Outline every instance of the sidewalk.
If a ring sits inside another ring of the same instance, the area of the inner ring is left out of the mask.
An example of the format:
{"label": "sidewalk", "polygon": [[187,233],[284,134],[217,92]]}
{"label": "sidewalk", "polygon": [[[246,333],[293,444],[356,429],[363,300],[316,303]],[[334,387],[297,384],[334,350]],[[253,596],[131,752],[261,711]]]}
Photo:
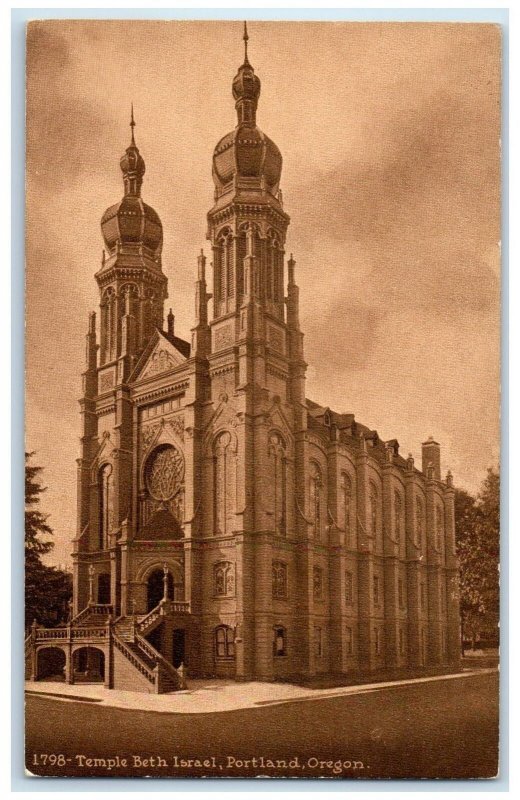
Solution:
{"label": "sidewalk", "polygon": [[496,668],[482,668],[449,675],[442,675],[326,689],[312,689],[290,684],[257,682],[239,683],[222,679],[190,680],[188,689],[173,693],[160,695],[107,689],[101,684],[87,684],[71,685],[59,682],[26,681],[26,696],[51,696],[64,702],[76,701],[129,710],[176,714],[199,714],[232,711],[272,705],[370,693],[388,688],[447,680],[461,680],[476,675],[495,673]]}

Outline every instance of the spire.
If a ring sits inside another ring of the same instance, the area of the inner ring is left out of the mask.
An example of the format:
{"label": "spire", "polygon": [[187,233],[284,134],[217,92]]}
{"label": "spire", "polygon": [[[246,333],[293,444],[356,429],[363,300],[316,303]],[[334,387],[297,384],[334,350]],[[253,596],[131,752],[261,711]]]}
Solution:
{"label": "spire", "polygon": [[135,147],[134,129],[136,124],[134,119],[134,115],[133,102],[131,104],[131,119],[130,123],[131,131],[131,145]]}
{"label": "spire", "polygon": [[248,22],[244,21],[244,31],[243,35],[244,47],[244,64],[249,65],[247,48],[248,46],[248,42],[249,38],[247,30],[247,23]]}
{"label": "spire", "polygon": [[134,130],[135,124],[133,102],[131,104],[131,118],[130,122],[131,132],[131,143],[120,161],[120,166],[123,173],[125,191],[125,195],[139,196],[141,188],[143,176],[145,172],[145,164],[143,159],[135,142]]}
{"label": "spire", "polygon": [[260,92],[260,80],[255,74],[253,68],[248,59],[248,52],[247,50],[249,37],[247,30],[247,23],[244,21],[244,30],[243,34],[244,48],[244,62],[239,68],[237,74],[234,79],[232,89],[238,115],[238,122],[253,125],[255,124],[256,109]]}

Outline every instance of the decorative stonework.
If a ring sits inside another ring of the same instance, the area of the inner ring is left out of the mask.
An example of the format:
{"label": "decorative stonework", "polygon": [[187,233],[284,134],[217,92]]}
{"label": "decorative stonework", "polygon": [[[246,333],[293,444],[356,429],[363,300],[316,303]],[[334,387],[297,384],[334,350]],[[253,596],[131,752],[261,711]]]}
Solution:
{"label": "decorative stonework", "polygon": [[184,416],[177,416],[165,420],[166,426],[170,427],[173,432],[184,442]]}
{"label": "decorative stonework", "polygon": [[175,417],[163,418],[154,423],[143,426],[141,430],[141,453],[146,453],[156,438],[158,438],[159,432],[162,429],[168,430],[168,427],[179,440],[184,441],[184,415],[176,415]]}
{"label": "decorative stonework", "polygon": [[171,353],[164,349],[161,349],[152,354],[148,363],[148,364],[141,377],[148,377],[163,372],[165,372],[178,366],[178,362]]}
{"label": "decorative stonework", "polygon": [[109,391],[114,387],[115,383],[115,371],[113,367],[108,370],[104,371],[99,374],[99,386],[98,390],[99,394],[102,394]]}
{"label": "decorative stonework", "polygon": [[176,493],[179,489],[183,478],[184,468],[184,461],[180,452],[174,446],[167,446],[157,450],[153,454],[150,462],[147,466],[146,475],[146,484],[149,492],[153,499],[164,502],[170,500]]}
{"label": "decorative stonework", "polygon": [[284,337],[283,332],[279,329],[270,325],[268,329],[269,343],[270,347],[274,350],[283,355],[285,350],[284,345]]}
{"label": "decorative stonework", "polygon": [[233,330],[231,325],[227,325],[217,329],[214,334],[214,344],[215,350],[219,350],[232,345],[233,343]]}

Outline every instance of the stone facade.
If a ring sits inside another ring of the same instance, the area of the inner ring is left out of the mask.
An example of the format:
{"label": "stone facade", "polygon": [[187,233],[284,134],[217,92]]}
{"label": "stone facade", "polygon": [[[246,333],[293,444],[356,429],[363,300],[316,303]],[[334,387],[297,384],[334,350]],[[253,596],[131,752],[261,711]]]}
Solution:
{"label": "stone facade", "polygon": [[[140,620],[167,598],[168,612],[148,636],[158,652],[191,675],[215,675],[270,680],[330,673],[352,675],[387,670],[455,667],[459,657],[458,579],[454,532],[454,493],[451,476],[441,481],[439,445],[431,439],[423,445],[422,470],[400,455],[397,440],[384,441],[350,414],[340,414],[306,399],[303,342],[298,313],[299,297],[292,254],[285,273],[284,245],[289,221],[279,188],[282,160],[278,147],[255,125],[260,83],[246,57],[233,82],[238,126],[218,143],[212,160],[216,202],[208,214],[208,236],[213,252],[213,288],[208,292],[205,255],[199,255],[195,297],[195,322],[189,343],[176,336],[171,311],[163,331],[163,309],[168,284],[161,267],[162,229],[158,215],[140,199],[145,165],[133,138],[121,161],[125,191],[123,201],[107,210],[101,222],[107,252],[96,278],[100,292],[100,318],[90,315],[83,377],[81,457],[78,461],[78,532],[74,544],[74,615],[93,603],[112,607],[114,618]],[[132,672],[127,662],[111,685],[128,685]]]}

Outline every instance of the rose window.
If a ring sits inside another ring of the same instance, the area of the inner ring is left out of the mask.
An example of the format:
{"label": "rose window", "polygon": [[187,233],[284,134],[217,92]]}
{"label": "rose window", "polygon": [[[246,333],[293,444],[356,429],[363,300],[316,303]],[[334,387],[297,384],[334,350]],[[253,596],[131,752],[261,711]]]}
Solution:
{"label": "rose window", "polygon": [[174,447],[169,445],[155,451],[152,455],[148,463],[146,473],[146,482],[149,493],[155,499],[161,501],[167,501],[171,499],[179,489],[182,482],[183,474],[183,459],[181,453]]}

